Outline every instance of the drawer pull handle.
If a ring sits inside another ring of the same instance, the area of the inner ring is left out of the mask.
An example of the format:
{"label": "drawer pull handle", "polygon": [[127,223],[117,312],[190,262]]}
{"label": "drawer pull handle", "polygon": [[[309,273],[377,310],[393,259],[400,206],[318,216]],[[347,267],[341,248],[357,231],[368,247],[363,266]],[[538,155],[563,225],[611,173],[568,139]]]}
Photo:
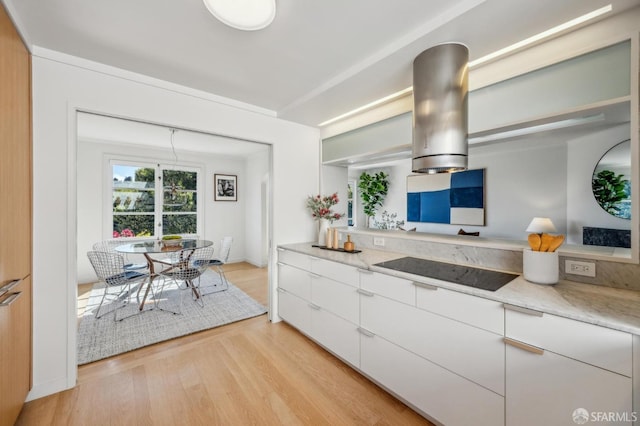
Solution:
{"label": "drawer pull handle", "polygon": [[522,313],[533,316],[542,317],[543,313],[542,312],[530,309],[512,305],[508,304],[503,304],[504,309],[505,309],[517,312]]}
{"label": "drawer pull handle", "polygon": [[286,264],[282,262],[278,261],[277,264],[279,266],[285,266]]}
{"label": "drawer pull handle", "polygon": [[504,343],[509,345],[526,351],[532,353],[539,355],[543,355],[544,354],[544,350],[540,348],[523,343],[509,338],[504,337],[503,339]]}
{"label": "drawer pull handle", "polygon": [[284,289],[280,287],[278,287],[277,290],[278,292],[282,293],[286,293],[288,292]]}
{"label": "drawer pull handle", "polygon": [[18,285],[22,280],[23,279],[14,279],[0,288],[0,296],[4,295]]}
{"label": "drawer pull handle", "polygon": [[17,292],[10,295],[1,303],[0,302],[0,307],[7,307],[11,305],[21,294],[21,292]]}
{"label": "drawer pull handle", "polygon": [[358,268],[357,271],[363,274],[366,274],[371,275],[375,272],[365,269]]}
{"label": "drawer pull handle", "polygon": [[355,290],[360,294],[365,296],[372,297],[374,296],[374,293],[361,289],[360,289]]}
{"label": "drawer pull handle", "polygon": [[317,274],[309,272],[308,274],[311,278],[316,279],[321,278],[321,276]]}
{"label": "drawer pull handle", "polygon": [[320,260],[318,257],[310,256],[309,257],[311,261],[316,261]]}
{"label": "drawer pull handle", "polygon": [[286,250],[282,248],[277,248],[277,251],[282,252],[284,252]]}
{"label": "drawer pull handle", "polygon": [[320,310],[321,308],[321,307],[312,303],[309,303],[308,306],[312,309],[316,310]]}
{"label": "drawer pull handle", "polygon": [[434,291],[438,290],[439,287],[432,285],[424,283],[414,281],[413,284],[414,286],[422,288],[429,290],[434,290]]}
{"label": "drawer pull handle", "polygon": [[359,333],[360,333],[368,337],[375,337],[375,334],[361,327],[358,327],[357,329]]}

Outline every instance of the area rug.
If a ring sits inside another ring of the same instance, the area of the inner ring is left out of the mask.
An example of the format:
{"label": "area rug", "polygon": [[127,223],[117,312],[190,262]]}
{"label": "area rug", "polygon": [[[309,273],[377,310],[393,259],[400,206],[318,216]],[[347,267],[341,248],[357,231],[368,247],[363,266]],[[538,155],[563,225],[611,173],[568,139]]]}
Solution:
{"label": "area rug", "polygon": [[[78,333],[78,366],[143,347],[152,344],[264,314],[268,310],[230,282],[228,290],[207,294],[203,297],[204,307],[199,306],[192,298],[188,291],[179,291],[175,285],[165,288],[160,306],[167,309],[178,311],[180,306],[180,297],[184,294],[181,315],[157,309],[151,301],[145,304],[143,312],[139,313],[134,290],[130,298],[130,303],[118,310],[118,318],[134,315],[117,322],[114,321],[113,309],[122,304],[122,300],[114,301],[105,300],[100,312],[101,317],[96,320],[95,315],[104,291],[104,285],[99,283],[92,288],[85,312],[80,322]],[[216,285],[220,285],[219,274],[209,269],[201,278],[201,286],[205,293]]]}

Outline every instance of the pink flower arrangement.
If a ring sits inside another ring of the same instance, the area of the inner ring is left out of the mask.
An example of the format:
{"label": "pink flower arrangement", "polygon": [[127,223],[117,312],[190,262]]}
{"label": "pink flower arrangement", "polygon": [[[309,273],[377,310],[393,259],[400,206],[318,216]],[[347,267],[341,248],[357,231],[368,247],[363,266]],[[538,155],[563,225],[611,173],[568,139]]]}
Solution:
{"label": "pink flower arrangement", "polygon": [[133,237],[135,236],[134,232],[130,229],[129,228],[125,228],[119,233],[120,232],[114,230],[113,233],[113,238],[128,237]]}
{"label": "pink flower arrangement", "polygon": [[339,200],[336,192],[329,196],[325,196],[317,195],[308,197],[306,205],[311,210],[312,216],[315,220],[326,219],[331,223],[335,220],[337,220],[344,216],[344,214],[332,212],[331,207],[337,204]]}

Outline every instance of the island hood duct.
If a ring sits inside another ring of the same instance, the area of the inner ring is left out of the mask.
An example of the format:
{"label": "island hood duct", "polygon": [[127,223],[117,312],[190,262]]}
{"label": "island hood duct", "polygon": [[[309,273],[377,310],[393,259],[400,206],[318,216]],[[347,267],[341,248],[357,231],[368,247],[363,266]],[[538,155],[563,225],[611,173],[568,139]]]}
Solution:
{"label": "island hood duct", "polygon": [[414,100],[413,119],[412,171],[418,173],[443,173],[467,170],[468,102],[468,47],[458,43],[445,43],[430,48],[416,57],[413,63],[413,96]]}

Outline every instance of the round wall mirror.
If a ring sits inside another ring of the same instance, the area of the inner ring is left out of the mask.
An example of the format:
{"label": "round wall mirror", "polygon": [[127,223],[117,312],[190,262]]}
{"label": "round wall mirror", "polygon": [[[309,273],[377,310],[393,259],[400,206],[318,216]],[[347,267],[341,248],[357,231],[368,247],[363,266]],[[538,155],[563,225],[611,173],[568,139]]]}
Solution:
{"label": "round wall mirror", "polygon": [[631,219],[631,167],[630,140],[626,140],[616,145],[607,151],[599,161],[594,170],[592,178],[592,188],[594,196],[599,205],[607,212],[613,216],[625,219]]}

